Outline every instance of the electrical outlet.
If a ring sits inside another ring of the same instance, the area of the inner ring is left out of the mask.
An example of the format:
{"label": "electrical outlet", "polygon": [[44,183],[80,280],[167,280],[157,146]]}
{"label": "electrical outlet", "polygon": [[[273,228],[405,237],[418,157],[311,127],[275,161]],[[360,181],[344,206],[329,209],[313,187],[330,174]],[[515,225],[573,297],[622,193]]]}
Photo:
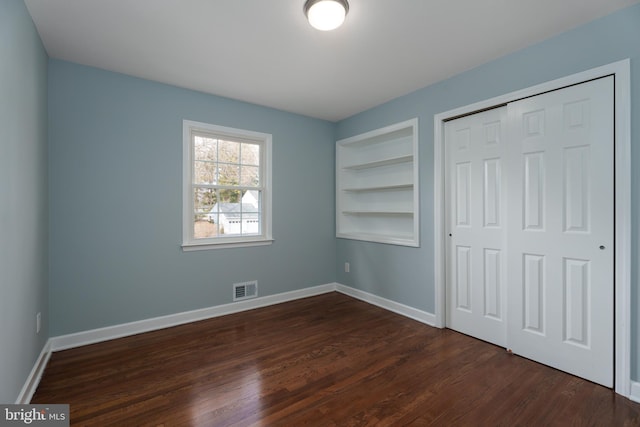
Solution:
{"label": "electrical outlet", "polygon": [[39,334],[41,329],[41,312],[38,312],[36,316],[36,333]]}
{"label": "electrical outlet", "polygon": [[350,271],[350,264],[349,262],[345,262],[344,269],[345,273],[349,273]]}

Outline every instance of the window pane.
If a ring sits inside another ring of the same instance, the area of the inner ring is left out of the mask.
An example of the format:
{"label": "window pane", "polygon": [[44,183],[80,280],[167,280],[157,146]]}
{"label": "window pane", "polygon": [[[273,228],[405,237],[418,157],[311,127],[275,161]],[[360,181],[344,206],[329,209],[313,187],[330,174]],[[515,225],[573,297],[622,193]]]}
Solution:
{"label": "window pane", "polygon": [[241,166],[240,181],[241,186],[260,186],[259,177],[259,166],[245,166]]}
{"label": "window pane", "polygon": [[231,163],[239,163],[240,155],[240,143],[232,141],[219,140],[218,149],[218,161],[222,162]]}
{"label": "window pane", "polygon": [[193,234],[195,239],[208,238],[214,237],[218,236],[218,223],[208,220],[205,215],[194,215],[194,225]]}
{"label": "window pane", "polygon": [[217,139],[209,138],[201,136],[195,135],[194,138],[194,160],[204,160],[217,161]]}
{"label": "window pane", "polygon": [[219,170],[218,185],[238,185],[240,182],[240,166],[233,164],[221,164],[220,162],[218,172]]}
{"label": "window pane", "polygon": [[216,179],[215,175],[217,168],[218,163],[207,161],[196,160],[194,163],[194,183],[199,184],[216,184]]}
{"label": "window pane", "polygon": [[242,209],[243,213],[255,213],[260,211],[260,202],[261,192],[257,190],[248,190],[250,191],[245,191],[242,197]]}
{"label": "window pane", "polygon": [[214,206],[217,202],[217,197],[215,189],[199,188],[194,188],[194,213],[204,215],[210,214]]}
{"label": "window pane", "polygon": [[[220,206],[227,204],[233,204],[237,206],[239,212],[239,204],[241,200],[242,196],[242,192],[238,190],[219,190],[219,195],[221,204]],[[227,207],[230,209],[232,207]]]}
{"label": "window pane", "polygon": [[256,166],[260,164],[260,146],[256,144],[242,143],[241,146],[241,163],[245,165],[256,165]]}

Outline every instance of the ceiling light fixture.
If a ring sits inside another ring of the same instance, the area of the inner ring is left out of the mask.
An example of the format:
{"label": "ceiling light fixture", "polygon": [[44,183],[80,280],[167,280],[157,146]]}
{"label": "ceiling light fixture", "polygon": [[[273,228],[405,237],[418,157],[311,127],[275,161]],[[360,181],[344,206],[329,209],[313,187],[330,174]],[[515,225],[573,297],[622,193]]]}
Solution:
{"label": "ceiling light fixture", "polygon": [[310,24],[315,28],[319,30],[326,31],[332,30],[338,28],[344,21],[349,8],[348,0],[307,0],[304,5],[304,12]]}

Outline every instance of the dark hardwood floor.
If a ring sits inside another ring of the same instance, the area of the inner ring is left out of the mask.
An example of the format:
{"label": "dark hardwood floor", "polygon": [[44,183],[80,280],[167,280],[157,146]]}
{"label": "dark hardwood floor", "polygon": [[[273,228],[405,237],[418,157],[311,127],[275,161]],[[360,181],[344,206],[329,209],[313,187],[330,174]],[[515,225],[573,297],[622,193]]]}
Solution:
{"label": "dark hardwood floor", "polygon": [[72,425],[119,426],[226,426],[230,425],[299,426],[401,426],[407,425],[460,426],[640,426],[640,406],[608,389],[508,353],[503,349],[449,330],[436,329],[337,293],[332,293],[260,309],[55,353],[51,358],[32,403],[70,403]]}

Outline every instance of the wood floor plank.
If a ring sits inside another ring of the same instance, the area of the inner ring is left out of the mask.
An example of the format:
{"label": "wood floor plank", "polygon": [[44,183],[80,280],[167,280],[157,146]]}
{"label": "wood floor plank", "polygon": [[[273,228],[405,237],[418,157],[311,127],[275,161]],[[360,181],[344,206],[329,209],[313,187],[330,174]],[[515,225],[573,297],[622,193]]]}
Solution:
{"label": "wood floor plank", "polygon": [[54,353],[50,359],[32,403],[70,403],[72,425],[85,426],[390,426],[474,426],[555,425],[640,426],[640,406],[603,387],[510,354],[503,349],[449,330],[436,329],[338,293],[331,293],[287,303]]}

